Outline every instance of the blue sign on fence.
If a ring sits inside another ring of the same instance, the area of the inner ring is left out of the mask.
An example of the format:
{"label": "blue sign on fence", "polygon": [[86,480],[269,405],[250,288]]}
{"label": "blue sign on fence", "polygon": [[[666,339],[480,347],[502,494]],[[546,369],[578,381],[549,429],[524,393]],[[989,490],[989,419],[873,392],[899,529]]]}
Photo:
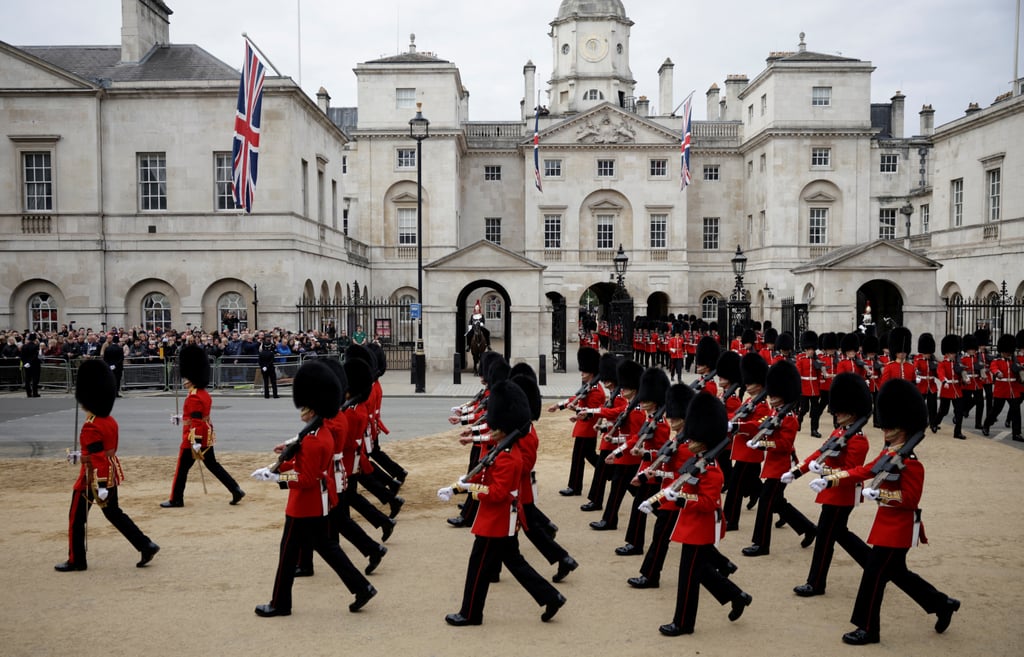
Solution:
{"label": "blue sign on fence", "polygon": [[421,319],[421,303],[409,303],[410,311],[410,319]]}

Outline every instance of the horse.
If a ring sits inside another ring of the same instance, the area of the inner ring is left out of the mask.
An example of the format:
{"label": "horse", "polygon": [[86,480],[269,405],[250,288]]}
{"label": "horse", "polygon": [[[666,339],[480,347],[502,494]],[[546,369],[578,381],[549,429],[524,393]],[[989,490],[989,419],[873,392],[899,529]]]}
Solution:
{"label": "horse", "polygon": [[481,354],[488,350],[489,346],[489,342],[484,330],[480,323],[475,322],[472,327],[469,339],[469,349],[473,358],[473,373],[479,375],[479,359]]}

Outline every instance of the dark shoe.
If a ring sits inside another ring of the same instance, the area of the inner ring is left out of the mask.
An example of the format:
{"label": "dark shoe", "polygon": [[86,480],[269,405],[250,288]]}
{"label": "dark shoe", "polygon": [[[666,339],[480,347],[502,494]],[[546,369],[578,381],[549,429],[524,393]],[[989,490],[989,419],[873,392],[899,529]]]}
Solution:
{"label": "dark shoe", "polygon": [[246,495],[245,491],[237,487],[232,493],[232,498],[229,504],[232,505],[237,505]]}
{"label": "dark shoe", "polygon": [[271,603],[255,606],[255,613],[259,616],[264,617],[287,616],[291,614],[290,609],[283,609],[275,608]]}
{"label": "dark shoe", "polygon": [[775,523],[775,528],[780,528],[784,527],[787,523],[788,522],[784,519],[780,517]]}
{"label": "dark shoe", "polygon": [[408,475],[408,471],[402,469],[402,472],[397,476],[395,478],[400,484],[404,485]]}
{"label": "dark shoe", "polygon": [[270,397],[270,395],[269,394],[265,394],[264,397],[265,399],[269,399]]}
{"label": "dark shoe", "polygon": [[738,531],[738,524],[727,524],[727,531]]}
{"label": "dark shoe", "polygon": [[942,609],[937,612],[937,620],[935,626],[935,632],[942,634],[949,626],[951,621],[952,615],[960,609],[961,604],[959,600],[951,598],[947,598],[946,602]]}
{"label": "dark shoe", "polygon": [[857,628],[859,629],[846,633],[842,637],[843,642],[850,645],[864,645],[876,643],[879,643],[880,640],[878,632],[870,633],[865,630]]}
{"label": "dark shoe", "polygon": [[983,436],[988,437],[989,437],[990,433],[990,431],[989,426],[985,425],[987,426],[982,427],[981,431]]}
{"label": "dark shoe", "polygon": [[581,505],[580,510],[585,512],[596,511],[601,511],[603,507],[600,503],[596,503],[591,501]]}
{"label": "dark shoe", "polygon": [[139,568],[145,567],[154,557],[160,550],[160,546],[152,542],[151,541],[145,549],[141,550],[141,558],[136,565]]}
{"label": "dark shoe", "polygon": [[615,554],[621,556],[628,556],[643,555],[643,548],[628,543],[615,549]]}
{"label": "dark shoe", "polygon": [[758,545],[751,545],[741,550],[743,555],[749,557],[764,556],[770,554],[769,548],[763,548]]}
{"label": "dark shoe", "polygon": [[651,579],[641,575],[627,579],[627,582],[631,587],[639,589],[655,589],[660,587],[660,583],[658,579]]}
{"label": "dark shoe", "polygon": [[803,539],[800,544],[803,549],[811,545],[814,541],[816,537],[816,531],[809,531],[803,535]]}
{"label": "dark shoe", "polygon": [[750,510],[754,508],[758,502],[759,497],[755,496],[751,496],[746,505],[746,510]]}
{"label": "dark shoe", "polygon": [[938,432],[939,428],[937,425],[934,425],[930,426],[930,430],[931,430],[933,434]]}
{"label": "dark shoe", "polygon": [[393,519],[397,516],[405,502],[404,498],[399,496],[395,496],[390,503],[390,509],[389,518]]}
{"label": "dark shoe", "polygon": [[457,612],[452,614],[448,614],[444,617],[447,624],[454,626],[459,626],[480,625],[482,621],[478,620],[474,621],[466,618]]}
{"label": "dark shoe", "polygon": [[1014,435],[1012,438],[1013,441],[1018,442],[1024,442],[1024,436],[1023,436],[1019,434],[1018,435]]}
{"label": "dark shoe", "polygon": [[64,572],[83,571],[87,570],[87,564],[84,563],[78,564],[68,561],[55,565],[54,569],[59,572]]}
{"label": "dark shoe", "polygon": [[578,567],[578,563],[570,556],[566,556],[559,561],[556,574],[552,577],[552,581],[556,583],[563,581],[567,575]]}
{"label": "dark shoe", "polygon": [[458,516],[447,519],[448,524],[454,527],[462,527],[466,525],[465,517],[461,516]]}
{"label": "dark shoe", "polygon": [[167,500],[161,503],[160,502],[160,507],[165,508],[179,508],[184,506],[183,501]]}
{"label": "dark shoe", "polygon": [[364,571],[365,575],[370,575],[379,565],[381,563],[382,559],[387,553],[387,548],[381,544],[378,551],[369,556],[369,562]]}
{"label": "dark shoe", "polygon": [[278,394],[274,394],[273,397],[274,399],[278,399],[279,397],[279,395]]}
{"label": "dark shoe", "polygon": [[397,522],[393,519],[389,518],[387,522],[382,526],[382,536],[381,543],[386,542],[393,532],[397,524]]}
{"label": "dark shoe", "polygon": [[559,490],[559,494],[563,496],[577,496],[581,494],[580,492],[575,490],[570,487]]}
{"label": "dark shoe", "polygon": [[370,584],[364,591],[356,594],[355,599],[349,606],[349,610],[353,613],[359,611],[371,599],[377,594],[377,590]]}
{"label": "dark shoe", "polygon": [[294,577],[298,578],[305,577],[312,577],[314,574],[314,570],[311,568],[303,568],[297,566],[294,573]]}
{"label": "dark shoe", "polygon": [[738,570],[738,566],[734,563],[729,561],[718,570],[723,575],[727,577],[733,574]]}
{"label": "dark shoe", "polygon": [[618,526],[608,523],[603,519],[599,521],[590,522],[590,526],[591,528],[598,531],[609,531],[616,530]]}
{"label": "dark shoe", "polygon": [[555,540],[559,527],[553,523],[549,521],[548,525],[543,529],[548,535],[552,541]]}
{"label": "dark shoe", "polygon": [[810,433],[811,436],[817,438],[821,438],[822,436],[820,432],[816,430],[812,430]]}
{"label": "dark shoe", "polygon": [[693,633],[693,628],[686,629],[678,625],[673,622],[673,623],[666,624],[659,626],[659,632],[666,636],[679,636]]}
{"label": "dark shoe", "polygon": [[752,603],[752,596],[745,592],[741,592],[737,597],[732,600],[732,608],[728,615],[728,619],[731,621],[736,621],[741,617],[746,607]]}
{"label": "dark shoe", "polygon": [[957,432],[959,433],[954,433],[953,437],[954,439],[965,440],[966,436],[964,434]]}
{"label": "dark shoe", "polygon": [[566,602],[566,598],[560,592],[556,599],[546,605],[546,608],[541,617],[542,622],[548,622],[555,616],[558,611]]}
{"label": "dark shoe", "polygon": [[808,584],[804,584],[795,587],[793,590],[796,595],[802,597],[812,597],[826,594],[824,590],[818,590]]}

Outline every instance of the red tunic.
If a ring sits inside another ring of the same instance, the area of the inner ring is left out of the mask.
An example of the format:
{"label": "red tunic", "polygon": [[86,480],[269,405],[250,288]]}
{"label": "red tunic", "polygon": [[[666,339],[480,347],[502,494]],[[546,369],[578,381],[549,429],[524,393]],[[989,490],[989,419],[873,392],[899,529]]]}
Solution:
{"label": "red tunic", "polygon": [[[671,473],[671,476],[664,477],[661,481],[661,489],[666,489],[672,485],[676,477],[679,470],[693,455],[688,446],[688,442],[682,442],[677,448],[671,459],[661,466],[661,470],[667,473]],[[676,503],[663,498],[659,505],[660,509],[674,511],[680,508]]]}
{"label": "red tunic", "polygon": [[833,379],[835,375],[835,364],[836,360],[832,354],[825,353],[818,357],[824,367],[820,370],[821,380],[821,391],[825,392],[830,390]]}
{"label": "red tunic", "polygon": [[[914,457],[904,462],[906,467],[900,473],[900,477],[894,481],[887,480],[880,485],[881,496],[878,501],[878,509],[867,542],[877,546],[896,548],[908,548],[913,546],[913,528],[915,520],[915,512],[918,508],[923,489],[924,477],[924,466]],[[849,471],[849,480],[862,481],[873,479],[870,468],[890,450],[884,449],[872,462]],[[921,532],[921,542],[926,542],[922,523]]]}
{"label": "red tunic", "polygon": [[[827,456],[824,462],[825,466],[834,470],[851,470],[864,464],[869,446],[868,441],[862,433],[858,432],[848,440],[845,447],[838,456]],[[815,503],[844,507],[853,507],[858,502],[857,497],[860,491],[856,480],[849,478],[839,479],[836,486],[826,488],[816,495]],[[821,453],[820,447],[799,466],[800,472],[807,473],[809,463],[819,457]],[[846,431],[846,427],[839,427],[833,431],[829,438],[841,436]]]}
{"label": "red tunic", "polygon": [[992,359],[989,368],[993,381],[992,396],[996,399],[1014,399],[1014,394],[1013,385],[1016,380],[1016,376],[1011,372],[1011,361],[1002,357]]}
{"label": "red tunic", "polygon": [[[635,455],[631,451],[638,441],[638,433],[645,420],[647,415],[644,411],[638,407],[633,409],[628,417],[620,426],[618,433],[619,437],[625,437],[625,449],[616,456],[615,461],[616,465],[639,465],[642,460],[641,456]],[[614,447],[619,448],[623,443],[617,443]]]}
{"label": "red tunic", "polygon": [[89,414],[81,428],[79,437],[81,453],[81,464],[79,476],[74,486],[75,491],[85,491],[88,486],[87,474],[90,467],[94,470],[94,477],[97,482],[105,482],[107,488],[115,487],[123,478],[123,472],[116,453],[118,446],[118,424],[112,416],[102,418]]}
{"label": "red tunic", "polygon": [[932,355],[926,354],[917,354],[914,358],[914,365],[916,372],[918,388],[922,395],[938,392],[938,385],[932,369],[937,364]]}
{"label": "red tunic", "polygon": [[516,441],[522,457],[522,473],[519,488],[519,500],[521,504],[530,504],[534,502],[533,485],[531,474],[535,468],[539,446],[539,438],[532,423],[529,432]]}
{"label": "red tunic", "polygon": [[[727,524],[719,522],[720,532],[716,538],[716,522],[721,511],[721,490],[725,479],[717,465],[711,464],[699,478],[697,484],[685,483],[680,492],[680,498],[676,505],[683,504],[672,533],[671,541],[695,545],[705,545],[714,544],[716,540],[725,534]],[[696,496],[696,499],[688,499],[684,500],[684,496]]]}
{"label": "red tunic", "polygon": [[671,359],[682,359],[685,355],[685,343],[681,335],[675,335],[668,339],[668,351]]}
{"label": "red tunic", "polygon": [[917,371],[913,363],[905,361],[901,363],[893,361],[885,365],[882,371],[879,383],[879,390],[888,380],[901,378],[916,384]]}
{"label": "red tunic", "polygon": [[492,464],[474,477],[472,481],[488,486],[488,493],[478,493],[479,506],[472,530],[473,535],[496,538],[516,535],[518,513],[513,514],[513,510],[518,508],[518,492],[522,479],[523,461],[522,448],[514,446],[499,453]]}
{"label": "red tunic", "polygon": [[939,388],[939,396],[943,399],[958,399],[962,397],[962,392],[960,379],[956,374],[954,366],[955,360],[945,359],[938,363],[936,370],[936,377]]}
{"label": "red tunic", "polygon": [[[790,412],[783,419],[780,426],[770,435],[765,437],[764,440],[775,443],[773,447],[768,447],[765,451],[765,458],[762,468],[761,479],[778,479],[791,468],[791,456],[794,452],[795,439],[799,426],[799,420],[795,412]],[[771,415],[775,416],[777,412],[773,411]]]}
{"label": "red tunic", "polygon": [[801,395],[807,397],[819,397],[821,390],[821,378],[820,361],[815,357],[804,354],[799,354],[796,359],[796,366],[800,375],[801,383]]}
{"label": "red tunic", "polygon": [[329,429],[322,425],[318,430],[305,436],[297,453],[293,458],[281,464],[279,471],[283,473],[293,471],[297,474],[297,479],[286,482],[289,494],[285,512],[287,516],[298,518],[324,516],[329,510],[329,502],[327,482],[327,472],[331,469],[334,439]]}
{"label": "red tunic", "polygon": [[209,447],[209,438],[212,432],[212,424],[210,420],[212,405],[212,400],[206,389],[193,388],[185,398],[182,410],[182,436],[181,449],[191,448],[190,434],[194,428],[196,439],[201,441],[203,450]]}
{"label": "red tunic", "polygon": [[971,392],[984,389],[977,370],[978,368],[978,360],[976,356],[970,355],[966,355],[961,358],[961,364],[964,373],[963,378],[962,391]]}
{"label": "red tunic", "polygon": [[[576,408],[598,408],[604,405],[606,401],[606,391],[600,383],[596,383],[581,399],[573,398]],[[588,416],[579,416],[574,423],[572,434],[573,437],[593,438],[597,436],[596,424],[599,418],[595,415]]]}
{"label": "red tunic", "polygon": [[[614,423],[620,414],[626,409],[628,402],[622,395],[617,395],[612,401],[612,405],[599,407],[598,418],[603,419],[610,423]],[[608,434],[604,434],[601,439],[599,446],[599,450],[614,450],[618,444],[614,443],[609,440],[610,436]]]}
{"label": "red tunic", "polygon": [[[731,449],[731,458],[735,461],[754,463],[761,463],[764,459],[764,452],[759,449],[753,449],[747,446],[746,442],[754,436],[762,421],[771,415],[771,408],[766,401],[762,400],[745,419],[740,421],[733,436],[733,443]],[[748,393],[747,399],[753,398]]]}

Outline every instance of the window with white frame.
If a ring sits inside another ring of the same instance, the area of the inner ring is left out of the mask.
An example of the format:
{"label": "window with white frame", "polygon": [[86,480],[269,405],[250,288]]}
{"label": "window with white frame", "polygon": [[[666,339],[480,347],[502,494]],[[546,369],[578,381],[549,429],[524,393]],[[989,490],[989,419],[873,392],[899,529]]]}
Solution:
{"label": "window with white frame", "polygon": [[989,222],[1000,221],[1001,213],[1000,205],[1001,199],[1001,168],[990,169],[986,173],[986,188],[987,192],[986,215]]}
{"label": "window with white frame", "polygon": [[411,294],[404,294],[398,297],[399,311],[399,319],[403,322],[411,322],[411,304],[416,302],[416,298]]}
{"label": "window with white frame", "polygon": [[752,177],[753,169],[753,161],[748,159],[747,164],[747,177],[748,179]]}
{"label": "window with white frame", "polygon": [[747,109],[748,109],[748,123],[753,121],[752,120],[754,115],[754,108],[753,104],[750,104]]}
{"label": "window with white frame", "polygon": [[416,167],[416,148],[398,148],[396,152],[396,165],[398,169],[411,169]]}
{"label": "window with white frame", "polygon": [[895,239],[896,235],[897,208],[881,208],[879,216],[879,239]]}
{"label": "window with white frame", "polygon": [[596,233],[597,237],[596,246],[599,249],[612,249],[614,244],[614,215],[601,214],[596,216]]}
{"label": "window with white frame", "polygon": [[170,329],[172,325],[171,313],[172,309],[169,299],[161,293],[150,293],[143,298],[142,303],[142,311],[143,329],[150,331],[159,329],[164,330]]}
{"label": "window with white frame", "polygon": [[500,165],[485,165],[484,170],[484,181],[500,181],[502,178],[502,170]]}
{"label": "window with white frame", "polygon": [[831,106],[831,94],[832,88],[828,86],[816,86],[812,88],[811,105],[817,107],[826,107]]}
{"label": "window with white frame", "polygon": [[561,215],[557,214],[544,214],[544,249],[561,249]]}
{"label": "window with white frame", "polygon": [[831,148],[825,147],[816,147],[811,149],[811,168],[827,168],[831,166]]}
{"label": "window with white frame", "polygon": [[233,194],[233,162],[232,153],[228,152],[214,153],[215,195],[214,210],[233,210],[237,208]]}
{"label": "window with white frame", "polygon": [[544,159],[544,177],[549,178],[557,178],[562,176],[562,159]]}
{"label": "window with white frame", "polygon": [[342,169],[341,173],[345,176],[348,172],[348,162],[347,155],[343,155],[342,158],[342,162],[341,167]]}
{"label": "window with white frame", "polygon": [[141,211],[167,210],[167,189],[166,158],[164,153],[139,153],[137,156],[139,207]]}
{"label": "window with white frame", "polygon": [[927,234],[930,230],[930,204],[922,204],[920,208],[921,234]]}
{"label": "window with white frame", "polygon": [[487,217],[485,220],[485,227],[484,236],[485,240],[498,245],[501,245],[501,218],[497,217]]}
{"label": "window with white frame", "polygon": [[716,182],[720,180],[720,166],[716,164],[717,165],[703,165],[703,181]]}
{"label": "window with white frame", "polygon": [[597,89],[591,89],[586,91],[584,95],[584,100],[603,100],[604,98],[603,92]]}
{"label": "window with white frame", "polygon": [[951,181],[951,207],[952,223],[953,227],[958,227],[962,226],[963,220],[963,196],[964,188],[963,179],[959,178]]}
{"label": "window with white frame", "polygon": [[54,208],[52,154],[48,150],[39,152],[22,152],[23,208],[25,212],[51,212]]}
{"label": "window with white frame", "polygon": [[887,174],[894,174],[898,173],[899,154],[887,154],[883,153],[880,157],[880,173]]}
{"label": "window with white frame", "polygon": [[416,208],[397,208],[398,228],[398,246],[413,246],[417,244],[417,212]]}
{"label": "window with white frame", "polygon": [[411,109],[415,108],[416,90],[415,88],[396,88],[396,109]]}
{"label": "window with white frame", "polygon": [[649,173],[652,178],[664,178],[668,176],[668,163],[667,159],[658,158],[649,160]]}
{"label": "window with white frame", "polygon": [[759,173],[766,173],[766,153],[761,153],[759,157]]}
{"label": "window with white frame", "polygon": [[483,307],[485,319],[488,320],[500,320],[502,317],[502,299],[497,295],[487,295],[484,299]]}
{"label": "window with white frame", "polygon": [[760,98],[760,115],[763,116],[766,114],[767,106],[767,94],[762,94]]}
{"label": "window with white frame", "polygon": [[719,250],[720,221],[720,217],[703,217],[702,246],[704,250]]}
{"label": "window with white frame", "polygon": [[[249,328],[247,317],[247,309],[248,305],[245,299],[237,292],[230,292],[223,295],[218,299],[217,304],[218,317],[227,317],[229,312],[238,320],[237,329],[244,330]],[[260,327],[252,327],[257,329]]]}
{"label": "window with white frame", "polygon": [[655,249],[663,249],[667,248],[667,219],[668,215],[664,213],[655,213],[650,215],[650,248]]}
{"label": "window with white frame", "polygon": [[614,177],[615,173],[615,159],[599,159],[597,162],[597,177]]}
{"label": "window with white frame", "polygon": [[718,312],[719,300],[717,296],[709,294],[705,296],[701,299],[701,318],[706,322],[717,321],[718,317]]}
{"label": "window with white frame", "polygon": [[58,307],[54,298],[50,295],[46,293],[39,293],[30,297],[28,304],[29,330],[35,332],[58,331]]}
{"label": "window with white frame", "polygon": [[811,245],[823,245],[827,244],[827,240],[828,208],[810,208],[808,242]]}

